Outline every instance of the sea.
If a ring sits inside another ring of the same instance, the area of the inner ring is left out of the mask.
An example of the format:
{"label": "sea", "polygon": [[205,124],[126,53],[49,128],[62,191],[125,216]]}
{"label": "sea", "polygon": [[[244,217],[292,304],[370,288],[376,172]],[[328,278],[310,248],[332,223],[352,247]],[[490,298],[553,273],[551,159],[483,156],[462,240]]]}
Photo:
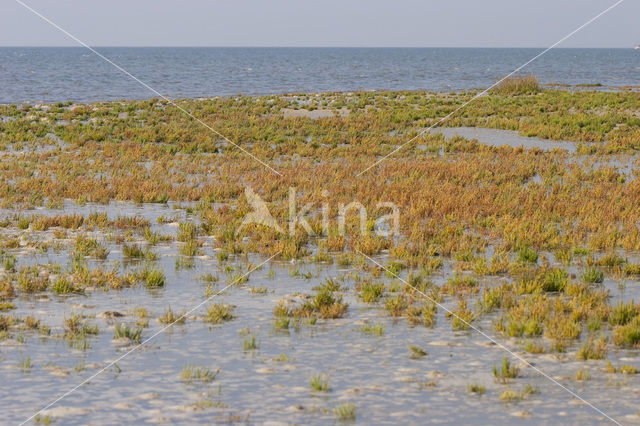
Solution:
{"label": "sea", "polygon": [[[344,92],[364,90],[407,90],[452,91],[467,89],[484,89],[546,50],[533,48],[274,48],[100,47],[95,49],[112,64],[85,47],[0,47],[0,103],[29,103],[84,102],[121,99],[144,99],[158,96],[153,90],[170,98],[194,98],[239,95],[258,95],[291,93]],[[594,85],[597,90],[608,90],[612,87],[640,85],[640,49],[558,49],[548,51],[522,69],[521,74],[534,74],[542,84],[581,85]]]}

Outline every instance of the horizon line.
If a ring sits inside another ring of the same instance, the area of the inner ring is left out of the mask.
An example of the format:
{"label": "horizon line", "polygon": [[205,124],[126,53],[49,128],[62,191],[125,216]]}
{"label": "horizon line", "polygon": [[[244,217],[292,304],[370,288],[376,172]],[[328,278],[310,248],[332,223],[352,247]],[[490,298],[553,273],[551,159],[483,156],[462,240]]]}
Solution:
{"label": "horizon line", "polygon": [[[261,46],[259,45],[92,45],[92,47],[99,48],[262,48],[267,49],[272,48],[276,49],[281,48],[295,49],[316,48],[321,49],[325,48],[348,49],[543,49],[546,47],[540,46],[334,46],[328,45],[298,46],[276,45]],[[83,46],[73,45],[0,45],[0,48],[83,48]],[[604,46],[600,47],[590,46],[584,46],[580,47],[557,47],[553,50],[572,49],[633,49],[638,46],[629,46],[625,47],[617,46]]]}

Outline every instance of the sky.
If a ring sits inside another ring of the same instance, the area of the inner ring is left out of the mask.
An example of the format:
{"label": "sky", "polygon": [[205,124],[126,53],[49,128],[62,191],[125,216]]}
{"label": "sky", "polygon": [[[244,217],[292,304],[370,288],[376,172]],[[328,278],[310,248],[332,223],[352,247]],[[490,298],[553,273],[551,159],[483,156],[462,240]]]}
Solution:
{"label": "sky", "polygon": [[[384,0],[70,0],[21,0],[90,46],[307,46],[406,47],[546,47],[554,43],[617,1],[615,0]],[[640,0],[626,0],[617,7],[557,47],[631,47],[640,44]],[[0,46],[74,46],[75,42],[13,0],[1,0],[0,5]]]}

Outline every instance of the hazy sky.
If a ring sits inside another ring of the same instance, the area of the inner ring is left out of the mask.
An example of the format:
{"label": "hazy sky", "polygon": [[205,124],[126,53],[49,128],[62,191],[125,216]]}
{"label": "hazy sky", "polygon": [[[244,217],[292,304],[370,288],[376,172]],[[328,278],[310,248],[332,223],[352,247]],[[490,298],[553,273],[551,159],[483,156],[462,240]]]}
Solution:
{"label": "hazy sky", "polygon": [[[511,47],[540,47],[549,46],[612,4],[615,0],[376,0],[32,0],[22,0],[88,44],[98,46],[324,46]],[[631,47],[640,43],[640,0],[626,0],[616,8],[564,43],[559,47]],[[0,0],[0,46],[51,46],[74,45],[73,41],[12,0]]]}

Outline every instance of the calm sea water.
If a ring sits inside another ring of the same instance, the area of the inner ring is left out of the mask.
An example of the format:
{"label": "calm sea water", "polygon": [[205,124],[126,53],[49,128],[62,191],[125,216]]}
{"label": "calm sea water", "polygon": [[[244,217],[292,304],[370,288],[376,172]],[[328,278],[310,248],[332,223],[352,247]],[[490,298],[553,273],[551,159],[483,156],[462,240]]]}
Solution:
{"label": "calm sea water", "polygon": [[[100,52],[167,97],[207,97],[219,95],[368,90],[377,89],[420,89],[443,91],[471,88],[485,88],[538,54],[543,49],[399,48],[98,48]],[[25,102],[89,101],[127,98],[150,98],[154,94],[85,48],[6,48],[0,48],[0,103]],[[534,73],[543,83],[587,84],[600,83],[605,86],[640,85],[640,52],[632,49],[557,49],[549,52],[522,71]]]}

